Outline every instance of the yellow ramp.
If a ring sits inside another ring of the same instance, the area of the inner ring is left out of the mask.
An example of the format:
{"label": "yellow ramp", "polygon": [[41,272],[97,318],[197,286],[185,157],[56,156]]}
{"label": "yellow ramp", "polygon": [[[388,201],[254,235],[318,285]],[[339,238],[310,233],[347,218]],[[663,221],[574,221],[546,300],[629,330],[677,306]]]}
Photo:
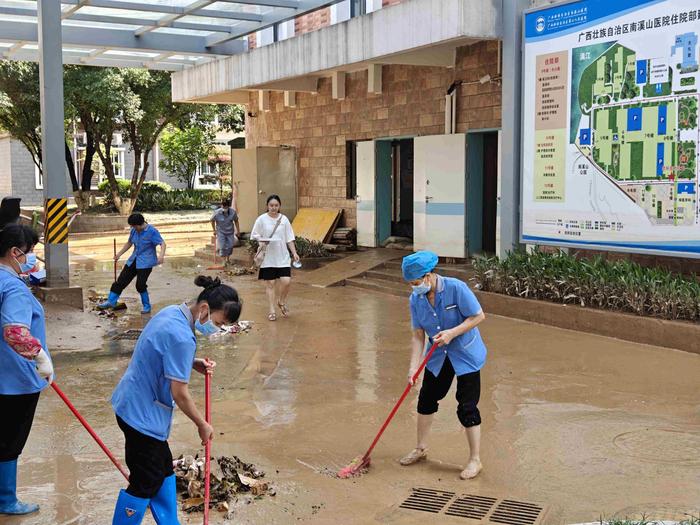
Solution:
{"label": "yellow ramp", "polygon": [[300,208],[293,221],[292,226],[296,236],[319,242],[327,242],[330,238],[339,220],[342,210],[338,209],[320,208]]}

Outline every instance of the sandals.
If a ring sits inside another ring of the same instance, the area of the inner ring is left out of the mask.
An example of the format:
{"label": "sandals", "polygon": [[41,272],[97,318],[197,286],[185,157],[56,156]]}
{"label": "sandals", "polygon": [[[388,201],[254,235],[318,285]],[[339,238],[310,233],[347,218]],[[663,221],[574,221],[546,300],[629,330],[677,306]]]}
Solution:
{"label": "sandals", "polygon": [[415,448],[408,454],[399,460],[399,463],[403,466],[408,466],[417,463],[426,459],[427,457],[427,448],[423,449]]}
{"label": "sandals", "polygon": [[281,312],[284,317],[288,317],[289,313],[289,310],[286,304],[285,304],[278,302],[278,307],[279,307]]}
{"label": "sandals", "polygon": [[467,466],[460,474],[460,478],[463,480],[467,480],[475,478],[479,474],[483,468],[481,461],[477,460],[470,460]]}
{"label": "sandals", "polygon": [[275,313],[271,313],[269,314],[268,315],[268,320],[271,321],[276,321],[276,315]]}

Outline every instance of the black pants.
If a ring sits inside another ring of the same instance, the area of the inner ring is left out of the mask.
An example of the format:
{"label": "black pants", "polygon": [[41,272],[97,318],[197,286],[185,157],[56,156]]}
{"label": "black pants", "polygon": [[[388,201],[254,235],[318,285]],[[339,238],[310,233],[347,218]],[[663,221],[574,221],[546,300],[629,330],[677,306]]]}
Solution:
{"label": "black pants", "polygon": [[143,434],[129,425],[117,416],[118,425],[125,435],[125,460],[130,472],[129,485],[126,490],[130,495],[141,498],[150,499],[157,494],[166,478],[173,474],[173,458],[167,441],[161,441]]}
{"label": "black pants", "polygon": [[[423,383],[419,395],[417,413],[425,415],[429,415],[437,412],[439,403],[449,392],[455,372],[450,361],[447,357],[437,378],[433,373],[426,369],[424,373]],[[458,403],[457,414],[460,423],[466,428],[481,424],[481,416],[477,406],[480,398],[480,371],[457,376],[457,385],[456,398]]]}
{"label": "black pants", "polygon": [[0,413],[4,415],[4,420],[0,427],[0,462],[15,461],[21,454],[30,433],[40,393],[13,395],[0,395]]}
{"label": "black pants", "polygon": [[131,265],[125,265],[119,275],[116,282],[113,283],[110,291],[120,295],[123,291],[132,281],[136,276],[136,290],[140,293],[147,291],[147,281],[152,271],[152,268],[140,269],[136,269],[136,261]]}

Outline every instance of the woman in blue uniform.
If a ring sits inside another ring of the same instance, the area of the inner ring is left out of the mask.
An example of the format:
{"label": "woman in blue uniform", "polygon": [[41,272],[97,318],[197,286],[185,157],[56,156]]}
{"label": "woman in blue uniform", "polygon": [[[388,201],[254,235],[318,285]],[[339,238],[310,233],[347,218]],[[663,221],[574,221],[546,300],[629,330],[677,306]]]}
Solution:
{"label": "woman in blue uniform", "polygon": [[427,363],[417,405],[417,447],[399,461],[405,467],[427,458],[427,440],[439,403],[447,394],[456,375],[457,378],[457,417],[464,428],[469,447],[469,458],[466,466],[459,476],[463,479],[471,479],[477,476],[482,469],[480,457],[481,416],[477,405],[480,397],[480,371],[485,363],[487,351],[477,327],[485,318],[482,308],[473,293],[463,281],[438,275],[434,270],[438,262],[438,256],[431,252],[423,251],[404,257],[402,264],[403,278],[412,285],[413,292],[410,298],[410,307],[413,333],[412,344],[413,351],[408,376],[410,382],[419,365],[426,346],[426,335],[431,346],[436,341],[439,346]]}
{"label": "woman in blue uniform", "polygon": [[0,234],[0,318],[2,323],[3,337],[0,343],[0,411],[4,418],[0,431],[0,515],[18,515],[36,512],[40,506],[19,501],[16,496],[17,464],[32,427],[34,415],[41,391],[47,387],[53,376],[53,368],[46,346],[44,310],[18,275],[36,265],[36,256],[31,252],[38,241],[37,234],[29,227],[12,224],[5,227]]}
{"label": "woman in blue uniform", "polygon": [[[119,252],[114,257],[115,262],[133,246],[134,250],[117,279],[112,285],[107,300],[97,306],[98,310],[114,309],[123,290],[136,278],[136,290],[140,295],[142,303],[142,314],[147,314],[151,312],[150,298],[147,289],[147,281],[154,267],[163,263],[166,250],[166,245],[158,230],[154,227],[146,223],[145,219],[142,214],[135,213],[128,216],[128,224],[132,227],[128,240]],[[156,246],[160,246],[160,254],[156,257]]]}
{"label": "woman in blue uniform", "polygon": [[149,504],[156,523],[160,525],[180,524],[177,517],[176,482],[172,464],[173,458],[167,441],[176,404],[196,426],[203,445],[213,437],[213,430],[199,412],[188,391],[188,385],[192,369],[202,374],[210,373],[216,363],[195,357],[196,347],[195,330],[204,335],[216,333],[222,325],[234,323],[240,317],[241,303],[235,289],[209,277],[200,276],[195,279],[196,285],[204,288],[196,300],[188,304],[174,305],[164,308],[148,323],[139,338],[127,370],[113,393],[112,404],[119,425],[125,436],[125,459],[130,472],[128,489],[120,491],[113,519],[113,525],[140,524]]}

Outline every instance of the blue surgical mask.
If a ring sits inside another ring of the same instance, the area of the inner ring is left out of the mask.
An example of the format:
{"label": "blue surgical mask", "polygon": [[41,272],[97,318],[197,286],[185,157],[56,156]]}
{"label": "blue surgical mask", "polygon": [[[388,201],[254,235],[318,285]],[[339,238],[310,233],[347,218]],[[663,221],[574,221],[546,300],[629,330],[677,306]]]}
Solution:
{"label": "blue surgical mask", "polygon": [[220,331],[219,327],[216,326],[210,318],[207,322],[201,323],[199,319],[195,320],[195,329],[201,334],[207,336],[212,335]]}
{"label": "blue surgical mask", "polygon": [[425,281],[419,285],[413,286],[412,285],[413,291],[413,293],[417,295],[424,295],[426,294],[430,291],[431,287],[430,281],[426,283]]}
{"label": "blue surgical mask", "polygon": [[26,259],[25,263],[20,263],[20,267],[21,273],[27,273],[36,266],[37,262],[37,255],[32,252],[26,254]]}

